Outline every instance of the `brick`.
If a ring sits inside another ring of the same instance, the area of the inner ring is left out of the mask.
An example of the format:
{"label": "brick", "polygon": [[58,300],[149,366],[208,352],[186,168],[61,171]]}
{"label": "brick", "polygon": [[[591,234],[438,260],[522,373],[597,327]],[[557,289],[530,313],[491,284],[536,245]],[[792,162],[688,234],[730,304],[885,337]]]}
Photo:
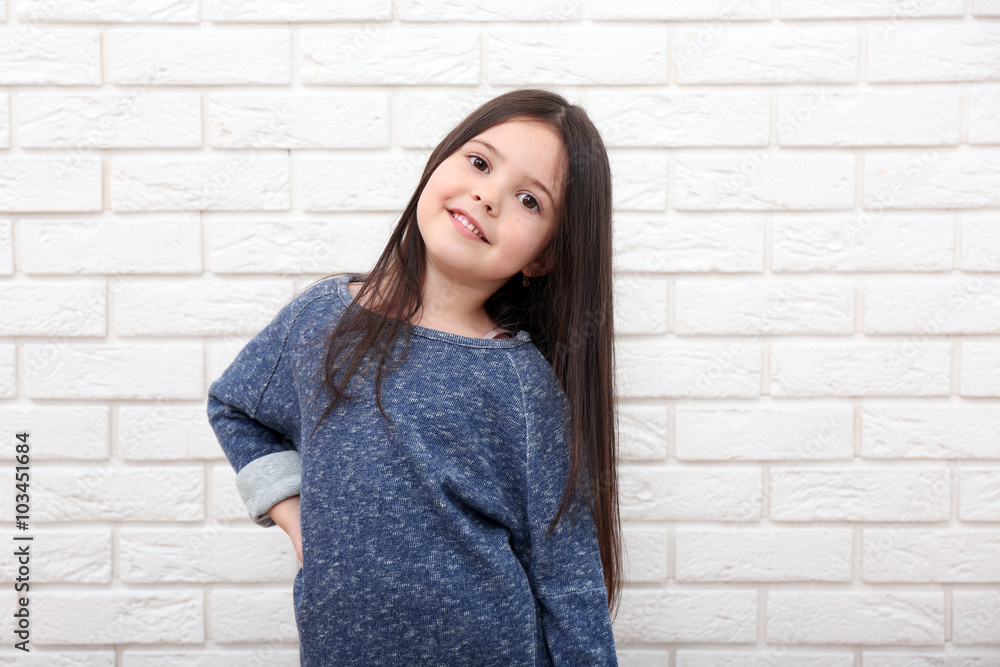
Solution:
{"label": "brick", "polygon": [[8,29],[0,32],[0,85],[102,85],[100,46],[101,42],[100,31],[96,29],[66,28],[42,28],[29,23],[16,29]]}
{"label": "brick", "polygon": [[32,642],[38,645],[101,645],[135,643],[154,644],[193,644],[205,642],[203,592],[194,590],[116,591],[96,591],[82,589],[69,592],[49,591],[32,599]]}
{"label": "brick", "polygon": [[299,66],[302,83],[309,85],[348,84],[367,85],[438,85],[477,84],[480,78],[480,39],[478,30],[470,30],[466,27],[433,29],[402,27],[375,23],[359,28],[301,29],[301,59]]}
{"label": "brick", "polygon": [[265,531],[254,525],[246,528],[235,528],[145,529],[121,528],[119,532],[119,576],[125,583],[161,583],[258,582],[287,581],[294,577],[300,566],[293,543],[283,531]]}
{"label": "brick", "polygon": [[862,532],[862,577],[865,582],[886,583],[1000,583],[1000,536],[993,530],[974,530],[893,528],[889,529],[867,529]]}
{"label": "brick", "polygon": [[278,588],[242,589],[216,589],[211,592],[210,599],[212,638],[216,643],[256,643],[267,642],[269,647],[275,642],[297,642],[297,627],[294,615],[292,585],[290,581]]}
{"label": "brick", "polygon": [[703,590],[625,589],[621,611],[612,623],[616,642],[740,643],[753,643],[757,635],[757,593],[752,590]]}
{"label": "brick", "polygon": [[[4,220],[0,219],[0,275],[12,275],[14,271],[13,266],[13,246],[12,223],[8,220]],[[24,222],[22,220],[22,230]]]}
{"label": "brick", "polygon": [[1000,60],[1000,27],[985,21],[926,22],[910,21],[894,26],[889,30],[868,30],[868,64],[867,79],[871,82],[918,82],[941,81],[945,82],[995,80],[997,71],[996,63]]}
{"label": "brick", "polygon": [[651,93],[595,92],[589,96],[588,113],[600,131],[606,147],[617,147],[752,146],[766,146],[768,142],[769,114],[769,100],[767,94],[762,92]]}
{"label": "brick", "polygon": [[405,207],[417,185],[427,156],[423,154],[410,153],[403,156],[390,154],[362,155],[345,154],[333,157],[300,157],[296,164],[296,178],[298,185],[296,200],[305,211],[400,211]]}
{"label": "brick", "polygon": [[123,285],[115,297],[114,331],[120,336],[254,335],[276,316],[279,310],[294,296],[292,286],[288,281],[209,281],[199,280],[167,282],[137,278]]}
{"label": "brick", "polygon": [[[40,655],[35,651],[22,656],[5,656],[6,664],[15,667],[73,667],[113,667],[115,659],[115,650],[106,651],[94,650],[81,651],[77,650],[62,652],[50,649]],[[11,604],[2,612],[12,614],[15,607]],[[0,14],[4,14],[4,9],[0,7]],[[9,599],[14,600],[13,595]]]}
{"label": "brick", "polygon": [[805,93],[778,93],[778,143],[783,146],[895,146],[940,145],[939,127],[946,127],[953,146],[958,143],[959,121],[959,95],[955,92],[926,92],[852,93],[834,94],[824,86]]}
{"label": "brick", "polygon": [[[899,23],[915,17],[964,16],[964,0],[933,0],[916,3],[900,3],[889,0],[800,0],[783,0],[781,7],[781,18],[786,19],[855,18],[890,18]],[[879,23],[879,28],[886,29],[885,25]],[[896,27],[890,24],[889,28]]]}
{"label": "brick", "polygon": [[[30,434],[31,461],[62,460],[103,460],[108,458],[110,453],[110,417],[108,407],[84,405],[72,406],[48,405],[19,405],[0,406],[0,422],[6,426],[10,433],[26,431]],[[15,452],[11,446],[5,453],[4,459],[14,461]]]}
{"label": "brick", "polygon": [[683,650],[677,650],[677,667],[761,667],[765,665],[769,667],[854,667],[854,656],[846,653],[823,654],[772,648],[768,651],[754,652],[726,651],[722,652]]}
{"label": "brick", "polygon": [[973,16],[1000,16],[1000,2],[997,0],[975,0],[973,8]]}
{"label": "brick", "polygon": [[216,22],[263,22],[286,23],[322,21],[389,21],[392,17],[391,0],[343,0],[333,3],[322,0],[242,0],[235,2],[228,0],[206,0],[207,19]]}
{"label": "brick", "polygon": [[940,653],[882,653],[865,651],[862,655],[862,667],[988,667],[995,662],[995,655],[989,656],[985,655],[981,656],[959,655]]}
{"label": "brick", "polygon": [[744,279],[729,281],[678,280],[675,287],[676,297],[675,332],[680,335],[720,335],[849,334],[854,331],[854,284],[846,281],[751,281]]}
{"label": "brick", "polygon": [[249,147],[298,149],[307,148],[388,148],[390,144],[389,129],[389,100],[387,95],[356,95],[344,94],[317,96],[268,96],[237,94],[213,94],[208,97],[209,145],[215,148]]}
{"label": "brick", "polygon": [[635,526],[623,526],[622,530],[624,547],[626,552],[626,579],[630,582],[666,582],[668,578],[668,533],[666,529],[662,528]]}
{"label": "brick", "polygon": [[948,406],[921,405],[916,407],[864,407],[862,413],[862,455],[867,458],[923,459],[1000,459],[1000,408],[986,405]]}
{"label": "brick", "polygon": [[801,470],[773,468],[770,479],[771,501],[770,518],[775,521],[899,521],[903,522],[948,521],[950,514],[950,475],[948,469],[902,470]]}
{"label": "brick", "polygon": [[6,314],[0,321],[0,336],[45,336],[56,337],[104,336],[107,332],[107,301],[105,283],[88,281],[75,283],[63,281],[49,282],[40,283],[6,282],[0,289],[0,310]]}
{"label": "brick", "polygon": [[1000,343],[992,341],[962,341],[961,346],[961,367],[960,372],[961,384],[960,395],[968,397],[1000,397]]}
{"label": "brick", "polygon": [[726,343],[681,343],[659,340],[635,340],[623,337],[619,349],[620,363],[616,366],[617,379],[620,395],[630,397],[755,397],[760,395],[762,352],[760,344],[735,341]]}
{"label": "brick", "polygon": [[144,85],[286,85],[291,83],[291,33],[284,29],[216,29],[183,31],[154,29],[146,30],[109,30],[107,39],[109,82],[119,85],[139,84]]}
{"label": "brick", "polygon": [[722,409],[690,408],[678,406],[676,410],[676,455],[679,460],[725,461],[740,460],[757,461],[776,460],[850,460],[853,456],[853,414],[849,408],[776,409]]}
{"label": "brick", "polygon": [[952,641],[956,644],[1000,644],[1000,594],[997,590],[981,591],[955,589],[953,593],[953,618]]}
{"label": "brick", "polygon": [[125,0],[100,0],[96,2],[81,3],[70,0],[23,0],[16,5],[18,21],[23,23],[54,22],[163,23],[197,23],[199,19],[199,0],[147,0],[141,3],[129,2]]}
{"label": "brick", "polygon": [[82,158],[77,154],[69,154],[59,157],[37,158],[10,158],[0,161],[0,212],[24,213],[33,212],[86,212],[102,210],[102,167],[99,159]]}
{"label": "brick", "polygon": [[954,225],[950,216],[930,214],[889,214],[865,212],[856,216],[846,217],[840,214],[827,220],[797,215],[777,218],[772,222],[772,272],[871,272],[950,271],[953,263]]}
{"label": "brick", "polygon": [[667,409],[662,405],[646,405],[621,401],[618,406],[620,423],[619,437],[621,449],[621,457],[625,460],[665,460],[667,453],[668,424]]}
{"label": "brick", "polygon": [[618,150],[610,152],[609,156],[615,190],[614,194],[616,210],[661,211],[667,207],[667,185],[668,163],[666,155],[658,153],[652,154],[644,150]]}
{"label": "brick", "polygon": [[[969,94],[969,119],[968,140],[969,144],[995,144],[1000,143],[1000,116],[995,110],[1000,107],[1000,90],[992,89],[972,89]],[[1000,17],[1000,8],[996,14]]]}
{"label": "brick", "polygon": [[671,273],[679,272],[696,273],[763,272],[764,223],[759,214],[710,214],[706,216],[681,214],[664,219],[652,216],[615,215],[614,250],[616,263],[634,270]]}
{"label": "brick", "polygon": [[[104,463],[88,465],[33,465],[32,470],[35,498],[31,519],[37,522],[64,521],[199,521],[204,519],[205,497],[204,475],[200,466],[167,467],[161,466],[123,466]],[[13,502],[4,513],[6,518],[13,518]]]}
{"label": "brick", "polygon": [[22,219],[20,223],[21,270],[27,274],[116,274],[197,274],[202,272],[201,247],[201,223],[196,219],[186,220],[178,216],[162,215],[153,220],[80,219],[60,220]]}
{"label": "brick", "polygon": [[17,385],[16,372],[16,349],[14,345],[4,345],[0,344],[0,398],[10,398],[14,397]]}
{"label": "brick", "polygon": [[603,21],[626,20],[673,20],[680,21],[716,19],[730,21],[768,19],[771,15],[771,4],[765,0],[748,0],[738,3],[715,0],[688,1],[661,3],[651,3],[644,0],[590,0],[589,5],[589,17]]}
{"label": "brick", "polygon": [[18,139],[21,146],[44,148],[156,148],[199,148],[201,144],[201,103],[199,94],[152,93],[142,90],[120,95],[98,94],[19,94],[17,108]]}
{"label": "brick", "polygon": [[[258,221],[246,220],[213,220],[208,223],[208,240],[212,273],[257,274],[265,273],[302,274],[337,267],[344,270],[362,271],[373,265],[380,255],[393,223],[387,216],[367,214],[333,220]],[[317,195],[321,192],[316,179]]]}
{"label": "brick", "polygon": [[203,400],[204,394],[203,352],[201,344],[151,345],[25,343],[23,347],[25,395],[30,398],[46,398],[115,400],[174,399]]}
{"label": "brick", "polygon": [[761,472],[756,469],[723,469],[708,467],[620,466],[619,475],[621,502],[621,515],[623,520],[664,521],[722,521],[739,522],[754,521],[760,518],[761,506]]}
{"label": "brick", "polygon": [[1000,521],[1000,469],[960,469],[958,474],[959,480],[959,519],[963,521]]}
{"label": "brick", "polygon": [[818,83],[855,83],[857,78],[858,31],[853,26],[798,26],[778,24],[744,25],[729,23],[709,23],[702,25],[686,25],[678,28],[677,47],[677,82],[681,84]]}
{"label": "brick", "polygon": [[0,148],[9,148],[11,145],[11,131],[9,100],[9,95],[4,94],[0,96]]}
{"label": "brick", "polygon": [[206,416],[206,407],[200,404],[195,406],[175,405],[165,402],[158,402],[153,405],[124,405],[118,408],[118,427],[117,438],[119,454],[124,459],[130,461],[167,461],[218,460],[224,458],[224,453]]}
{"label": "brick", "polygon": [[676,577],[678,581],[705,582],[738,582],[819,581],[847,582],[851,580],[853,537],[851,529],[792,529],[766,530],[756,529],[705,530],[680,527],[676,533]]}
{"label": "brick", "polygon": [[110,172],[111,208],[118,211],[240,211],[289,210],[291,206],[289,160],[287,154],[260,153],[251,151],[235,153],[228,157],[186,158],[160,158],[145,156],[112,157]]}
{"label": "brick", "polygon": [[483,0],[463,1],[455,0],[399,0],[398,18],[403,21],[426,22],[439,21],[486,22],[495,21],[514,22],[544,21],[552,22],[580,20],[582,0],[512,0],[501,4]]}
{"label": "brick", "polygon": [[987,212],[982,214],[971,214],[963,219],[961,226],[961,237],[962,241],[961,256],[961,269],[968,271],[991,272],[1000,272],[1000,216],[992,212]]}
{"label": "brick", "polygon": [[617,662],[620,667],[670,667],[670,655],[668,649],[655,649],[651,650],[647,649],[632,649],[620,648],[616,646]]}
{"label": "brick", "polygon": [[851,155],[807,152],[779,153],[772,150],[758,149],[753,151],[677,155],[674,176],[675,208],[687,210],[783,210],[848,209],[854,207],[854,159]]}
{"label": "brick", "polygon": [[767,612],[766,639],[769,644],[892,645],[931,645],[944,643],[945,605],[944,594],[940,592],[852,592],[782,590],[767,592]]}
{"label": "brick", "polygon": [[[30,561],[30,586],[36,583],[43,584],[73,583],[80,584],[103,584],[110,585],[112,581],[112,533],[110,527],[100,527],[93,529],[82,529],[59,526],[53,529],[38,530],[37,524],[31,524],[33,543],[11,542],[13,552],[18,545],[29,544],[32,554],[44,554]],[[18,559],[11,557],[0,562],[0,575],[6,581],[13,583],[18,575]]]}
{"label": "brick", "polygon": [[770,348],[771,358],[771,396],[947,396],[950,391],[951,347],[947,341],[915,341],[905,340],[900,342],[865,344],[841,343],[819,345],[792,343],[773,343]]}
{"label": "brick", "polygon": [[900,150],[890,154],[866,155],[864,197],[865,207],[906,208],[988,208],[1000,206],[1000,153],[987,149],[972,149],[955,153],[947,151],[926,149],[921,153]]}
{"label": "brick", "polygon": [[614,280],[615,328],[617,334],[667,333],[668,329],[667,319],[668,283],[665,278],[648,278],[626,275]]}
{"label": "brick", "polygon": [[[557,30],[527,26],[496,28],[487,32],[487,49],[486,70],[489,83],[504,85],[556,84],[560,86],[579,85],[668,84],[667,54],[668,32],[666,28],[655,26],[625,29],[589,25],[564,26]],[[611,50],[617,53],[613,60],[606,56]]]}
{"label": "brick", "polygon": [[928,280],[871,279],[866,282],[864,292],[864,332],[872,334],[920,333],[929,335],[954,334],[1000,334],[1000,278],[994,279],[971,276],[960,279],[940,279]]}

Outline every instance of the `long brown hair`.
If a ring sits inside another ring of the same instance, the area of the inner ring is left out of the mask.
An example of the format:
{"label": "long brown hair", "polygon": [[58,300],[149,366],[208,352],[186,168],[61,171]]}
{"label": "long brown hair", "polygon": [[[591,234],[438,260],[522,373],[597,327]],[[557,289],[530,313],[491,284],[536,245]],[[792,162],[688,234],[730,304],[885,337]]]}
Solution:
{"label": "long brown hair", "polygon": [[[485,311],[497,325],[512,331],[527,330],[533,343],[552,366],[570,405],[570,473],[558,512],[548,528],[551,534],[586,473],[592,493],[584,493],[594,517],[610,611],[616,612],[622,586],[622,548],[618,499],[617,452],[618,413],[615,405],[612,291],[612,187],[609,161],[602,138],[584,110],[555,93],[538,89],[519,89],[497,96],[472,112],[439,143],[430,156],[418,184],[372,271],[327,337],[323,384],[333,396],[318,423],[322,423],[339,399],[352,398],[343,392],[364,360],[363,378],[373,355],[379,355],[374,395],[380,412],[392,424],[382,405],[380,387],[398,340],[404,344],[399,364],[408,351],[411,320],[420,309],[425,263],[425,247],[417,226],[417,203],[429,178],[440,164],[472,138],[491,127],[515,117],[546,123],[560,136],[568,158],[556,233],[546,252],[554,259],[550,272],[531,278],[529,287],[522,287],[520,274],[514,276],[485,302]],[[345,349],[351,357],[344,365],[337,362]],[[360,305],[361,301],[378,305],[380,312]],[[344,273],[327,275],[318,282]],[[338,386],[338,369],[343,369]]]}

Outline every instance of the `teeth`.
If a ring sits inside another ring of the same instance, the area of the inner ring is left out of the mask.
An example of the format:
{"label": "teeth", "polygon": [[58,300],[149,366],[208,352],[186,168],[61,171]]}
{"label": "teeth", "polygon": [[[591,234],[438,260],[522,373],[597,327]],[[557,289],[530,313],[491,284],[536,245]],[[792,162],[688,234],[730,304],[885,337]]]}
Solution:
{"label": "teeth", "polygon": [[461,222],[462,222],[464,226],[485,241],[485,239],[479,231],[469,222],[467,218],[459,214],[452,212],[451,215]]}

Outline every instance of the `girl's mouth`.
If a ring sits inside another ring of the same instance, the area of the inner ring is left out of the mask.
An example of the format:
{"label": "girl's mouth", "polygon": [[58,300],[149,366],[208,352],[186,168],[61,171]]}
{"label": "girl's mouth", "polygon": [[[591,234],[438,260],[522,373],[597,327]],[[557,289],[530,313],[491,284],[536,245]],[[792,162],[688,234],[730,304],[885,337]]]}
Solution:
{"label": "girl's mouth", "polygon": [[462,225],[484,242],[489,243],[482,234],[475,226],[471,224],[465,216],[451,211],[449,211],[450,215]]}

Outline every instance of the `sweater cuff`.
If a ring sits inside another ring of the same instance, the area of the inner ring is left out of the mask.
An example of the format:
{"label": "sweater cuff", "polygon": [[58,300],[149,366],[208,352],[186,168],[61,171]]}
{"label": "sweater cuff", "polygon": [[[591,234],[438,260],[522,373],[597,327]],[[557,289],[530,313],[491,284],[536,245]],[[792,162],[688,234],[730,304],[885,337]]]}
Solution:
{"label": "sweater cuff", "polygon": [[297,450],[292,449],[266,455],[255,459],[242,468],[236,477],[236,486],[248,510],[250,518],[256,523],[264,527],[275,525],[268,512],[275,504],[289,497],[300,494],[301,486],[301,457]]}

